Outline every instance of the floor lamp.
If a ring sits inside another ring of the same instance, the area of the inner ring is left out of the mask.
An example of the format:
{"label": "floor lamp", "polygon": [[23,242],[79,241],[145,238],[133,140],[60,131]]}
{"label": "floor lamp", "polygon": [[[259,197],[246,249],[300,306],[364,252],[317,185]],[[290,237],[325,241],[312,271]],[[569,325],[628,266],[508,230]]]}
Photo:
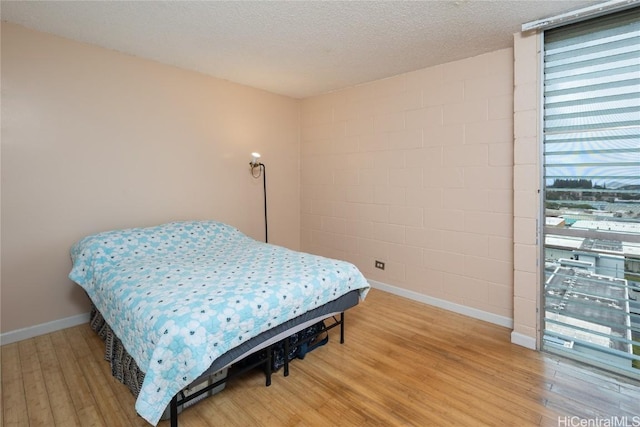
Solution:
{"label": "floor lamp", "polygon": [[[268,233],[267,210],[267,205],[266,182],[266,169],[263,163],[259,162],[260,154],[255,151],[252,155],[252,160],[250,163],[252,176],[257,179],[262,175],[263,181],[264,212],[265,230],[265,243],[268,243]],[[255,169],[258,170],[256,175]]]}

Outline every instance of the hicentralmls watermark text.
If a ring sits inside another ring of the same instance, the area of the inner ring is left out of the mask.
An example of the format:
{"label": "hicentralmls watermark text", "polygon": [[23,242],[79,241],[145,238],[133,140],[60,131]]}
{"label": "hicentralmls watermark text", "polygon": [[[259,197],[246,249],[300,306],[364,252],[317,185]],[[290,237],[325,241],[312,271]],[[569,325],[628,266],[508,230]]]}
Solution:
{"label": "hicentralmls watermark text", "polygon": [[638,416],[618,416],[606,417],[584,418],[573,416],[558,416],[558,427],[640,427],[640,415]]}

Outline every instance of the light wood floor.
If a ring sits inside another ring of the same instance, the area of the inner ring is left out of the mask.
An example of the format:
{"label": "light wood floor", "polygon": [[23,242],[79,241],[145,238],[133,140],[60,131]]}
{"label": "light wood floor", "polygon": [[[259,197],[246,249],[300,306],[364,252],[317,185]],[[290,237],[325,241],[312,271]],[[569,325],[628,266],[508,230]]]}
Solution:
{"label": "light wood floor", "polygon": [[[180,426],[392,426],[405,425],[428,426],[470,426],[487,425],[510,426],[542,425],[547,426],[578,425],[575,416],[587,420],[621,420],[623,416],[630,425],[640,425],[640,384],[578,365],[571,362],[509,344],[510,330],[408,300],[372,289],[366,301],[346,314],[346,343],[340,346],[338,331],[332,330],[329,344],[292,363],[290,377],[284,378],[281,371],[275,374],[271,387],[265,387],[263,373],[251,373],[230,382],[222,392],[185,410],[179,417]],[[111,377],[108,363],[103,360],[104,343],[85,325],[2,346],[1,424],[7,426],[149,426],[135,414],[133,397],[126,388]]]}

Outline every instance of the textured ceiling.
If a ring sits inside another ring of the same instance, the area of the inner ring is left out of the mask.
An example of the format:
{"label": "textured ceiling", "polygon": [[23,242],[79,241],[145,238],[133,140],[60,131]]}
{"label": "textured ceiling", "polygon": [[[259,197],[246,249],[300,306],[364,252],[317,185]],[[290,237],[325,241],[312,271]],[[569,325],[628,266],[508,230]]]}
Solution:
{"label": "textured ceiling", "polygon": [[501,1],[458,0],[450,1],[1,1],[1,19],[34,29],[93,44],[296,98],[302,98],[512,46],[514,33],[520,30],[521,24],[600,2],[575,0]]}

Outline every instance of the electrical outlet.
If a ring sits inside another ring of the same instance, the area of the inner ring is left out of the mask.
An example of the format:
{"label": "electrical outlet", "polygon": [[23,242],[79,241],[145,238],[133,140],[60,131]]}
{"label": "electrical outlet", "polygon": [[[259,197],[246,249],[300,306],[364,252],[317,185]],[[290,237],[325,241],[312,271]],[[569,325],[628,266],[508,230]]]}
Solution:
{"label": "electrical outlet", "polygon": [[375,267],[379,269],[384,270],[385,268],[385,263],[381,261],[376,260],[375,263]]}

